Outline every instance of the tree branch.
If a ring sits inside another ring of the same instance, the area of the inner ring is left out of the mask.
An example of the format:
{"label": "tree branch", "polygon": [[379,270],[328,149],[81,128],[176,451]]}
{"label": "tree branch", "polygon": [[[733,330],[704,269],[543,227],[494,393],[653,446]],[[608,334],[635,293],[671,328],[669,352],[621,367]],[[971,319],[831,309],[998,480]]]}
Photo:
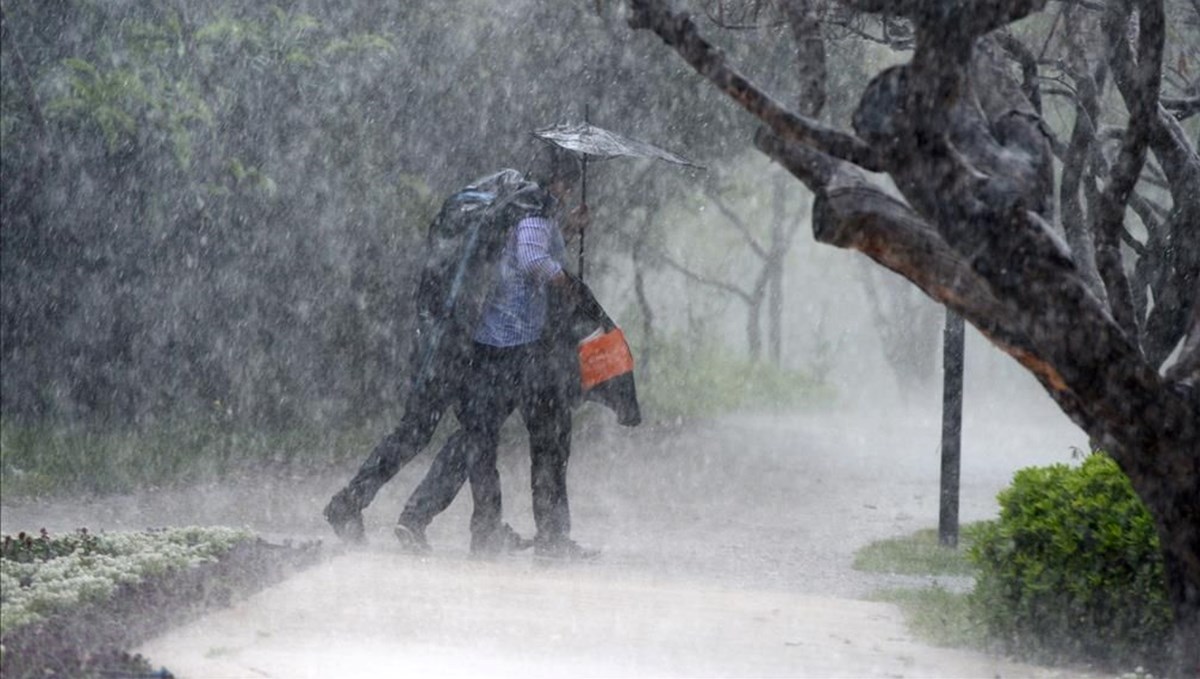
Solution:
{"label": "tree branch", "polygon": [[842,0],[843,4],[862,12],[880,13],[884,12],[905,17],[924,29],[936,31],[940,29],[950,28],[956,31],[959,37],[970,40],[1025,17],[1044,8],[1046,0],[959,0],[953,3],[931,2],[927,0]]}
{"label": "tree branch", "polygon": [[[1095,236],[1097,265],[1108,292],[1109,304],[1115,319],[1130,337],[1139,337],[1139,325],[1135,314],[1129,280],[1122,264],[1119,246],[1126,206],[1141,173],[1149,143],[1150,131],[1157,113],[1165,28],[1162,0],[1139,0],[1138,58],[1136,68],[1130,69],[1128,64],[1121,64],[1118,69],[1127,72],[1134,97],[1125,99],[1130,117],[1119,155],[1111,170],[1109,182],[1101,195],[1101,210],[1095,225]],[[1104,20],[1105,32],[1113,45],[1124,41],[1130,15],[1121,0],[1112,0]],[[1114,56],[1114,61],[1120,61],[1120,57]]]}
{"label": "tree branch", "polygon": [[1191,97],[1162,98],[1161,103],[1177,120],[1182,121],[1186,120],[1192,116],[1200,113],[1200,96],[1194,96]]}
{"label": "tree branch", "polygon": [[995,37],[1004,50],[1022,67],[1022,88],[1026,96],[1038,114],[1042,113],[1041,99],[1039,85],[1040,80],[1038,59],[1028,47],[1006,30],[997,32]]}
{"label": "tree branch", "polygon": [[[814,205],[814,234],[819,242],[860,251],[914,283],[934,299],[959,313],[999,347],[1031,371],[1068,415],[1110,449],[1130,475],[1140,477],[1177,470],[1166,468],[1180,459],[1158,445],[1161,426],[1181,427],[1180,431],[1194,431],[1200,422],[1200,395],[1164,395],[1162,379],[1142,358],[1137,348],[1104,311],[1103,306],[1074,275],[1027,277],[1030,294],[1019,297],[996,289],[931,227],[903,203],[892,197],[850,166],[844,166]],[[1166,418],[1152,423],[1143,414],[1153,406]]]}
{"label": "tree branch", "polygon": [[753,304],[751,294],[731,284],[721,281],[708,278],[697,273],[677,262],[665,253],[657,252],[654,257],[689,280],[699,284],[725,291],[740,298],[747,304]]}
{"label": "tree branch", "polygon": [[1188,330],[1177,361],[1167,371],[1166,378],[1191,391],[1200,390],[1200,304],[1193,304]]}
{"label": "tree branch", "polygon": [[959,313],[999,348],[1030,370],[1069,416],[1087,430],[1097,424],[1067,383],[1067,378],[1051,363],[1039,357],[1039,352],[1015,318],[1018,312],[1016,306],[997,297],[992,288],[935,230],[909,207],[852,167],[843,165],[826,190],[818,195],[813,211],[814,236],[818,242],[861,252],[885,267],[909,280],[934,300]]}
{"label": "tree branch", "polygon": [[1097,268],[1090,230],[1087,226],[1080,195],[1080,191],[1088,160],[1095,143],[1095,120],[1099,113],[1099,93],[1106,71],[1103,63],[1097,65],[1094,76],[1088,64],[1086,56],[1080,42],[1082,28],[1075,12],[1064,10],[1068,59],[1076,87],[1074,124],[1068,145],[1061,157],[1062,165],[1059,198],[1063,228],[1076,265],[1092,290],[1101,299],[1105,298],[1104,285]]}
{"label": "tree branch", "polygon": [[650,29],[675,50],[699,73],[736,101],[746,110],[767,124],[771,130],[784,139],[808,145],[819,151],[860,165],[869,169],[883,169],[877,153],[860,139],[790,112],[739,73],[728,64],[723,53],[705,40],[699,33],[691,19],[684,15],[673,13],[656,0],[631,0],[630,26],[635,29]]}
{"label": "tree branch", "polygon": [[751,249],[758,257],[765,260],[767,256],[765,249],[755,240],[744,220],[731,209],[715,194],[706,192],[708,199],[726,218],[740,234]]}
{"label": "tree branch", "polygon": [[827,73],[825,43],[820,31],[820,24],[816,16],[811,0],[786,0],[783,9],[788,21],[796,48],[796,61],[800,83],[798,101],[800,112],[813,119],[819,119],[826,105]]}

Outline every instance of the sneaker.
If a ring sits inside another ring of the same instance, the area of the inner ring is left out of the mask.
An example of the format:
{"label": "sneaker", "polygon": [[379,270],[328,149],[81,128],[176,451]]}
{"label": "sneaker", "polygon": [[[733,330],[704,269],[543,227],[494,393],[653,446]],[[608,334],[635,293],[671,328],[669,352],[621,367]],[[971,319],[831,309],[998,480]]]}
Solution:
{"label": "sneaker", "polygon": [[393,532],[400,544],[402,551],[417,555],[430,553],[432,551],[430,546],[422,529],[407,525],[403,523],[397,523],[393,530]]}
{"label": "sneaker", "polygon": [[353,544],[361,544],[366,542],[365,533],[361,510],[348,502],[344,494],[340,492],[333,497],[324,509],[323,514],[326,521],[330,524],[338,538],[345,542]]}
{"label": "sneaker", "polygon": [[545,540],[534,540],[534,552],[536,557],[550,559],[581,561],[594,560],[600,556],[600,550],[598,549],[584,547],[567,537],[559,537]]}
{"label": "sneaker", "polygon": [[472,535],[470,547],[471,556],[490,556],[526,550],[534,545],[534,541],[523,537],[507,523],[503,523],[492,533],[483,537]]}
{"label": "sneaker", "polygon": [[508,524],[504,522],[498,531],[503,549],[504,551],[509,552],[524,551],[534,546],[533,540],[523,537]]}

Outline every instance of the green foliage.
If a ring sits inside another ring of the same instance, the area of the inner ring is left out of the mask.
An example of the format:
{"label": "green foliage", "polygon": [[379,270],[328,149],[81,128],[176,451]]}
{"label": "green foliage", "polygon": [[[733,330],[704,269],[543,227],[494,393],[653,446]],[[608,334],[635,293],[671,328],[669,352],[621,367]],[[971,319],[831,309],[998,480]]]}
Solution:
{"label": "green foliage", "polygon": [[803,372],[779,367],[765,361],[755,362],[708,342],[671,338],[658,342],[652,350],[653,360],[647,373],[638,372],[638,389],[643,413],[652,418],[695,417],[741,411],[761,411],[784,410],[826,403],[833,399],[832,389]]}
{"label": "green foliage", "polygon": [[[497,3],[469,0],[424,5],[317,2],[230,3],[223,0],[145,3],[66,1],[6,3],[0,66],[0,159],[1,287],[0,400],[8,420],[94,427],[101,441],[36,446],[47,462],[80,484],[114,488],[126,482],[116,472],[95,483],[72,470],[83,450],[103,450],[105,459],[143,460],[115,441],[147,423],[188,420],[217,399],[228,405],[243,432],[266,425],[277,431],[317,418],[348,420],[378,417],[394,404],[405,377],[413,317],[411,302],[425,228],[442,197],[474,177],[528,160],[532,130],[590,109],[595,118],[672,147],[720,150],[699,140],[740,120],[731,110],[678,106],[683,63],[642,59],[655,45],[612,38],[629,34],[621,18],[575,3]],[[597,172],[593,196],[602,188],[620,196],[635,180],[618,171]],[[6,470],[5,487],[39,480],[42,463]],[[615,248],[594,248],[597,258],[619,256]],[[644,114],[631,121],[625,114],[634,105]]]}
{"label": "green foliage", "polygon": [[137,131],[136,109],[148,102],[149,96],[138,74],[128,69],[115,69],[103,71],[87,61],[79,58],[68,58],[63,61],[67,91],[65,95],[50,102],[46,108],[47,114],[53,118],[59,117],[85,124],[94,124],[99,128],[110,152],[116,151],[121,145],[130,141]]}
{"label": "green foliage", "polygon": [[860,549],[855,555],[854,568],[862,571],[917,575],[974,575],[976,568],[965,556],[982,530],[982,523],[971,523],[960,526],[958,548],[944,546],[939,543],[937,529],[922,529],[908,536],[875,541]]}
{"label": "green foliage", "polygon": [[971,601],[974,613],[992,635],[1013,650],[1045,659],[1152,665],[1163,656],[1171,627],[1159,545],[1151,517],[1126,477],[1109,457],[1098,453],[1090,456],[1077,468],[1060,465],[1022,470],[1015,475],[1013,484],[998,496],[1001,508],[1000,518],[983,526],[969,555],[980,569]]}

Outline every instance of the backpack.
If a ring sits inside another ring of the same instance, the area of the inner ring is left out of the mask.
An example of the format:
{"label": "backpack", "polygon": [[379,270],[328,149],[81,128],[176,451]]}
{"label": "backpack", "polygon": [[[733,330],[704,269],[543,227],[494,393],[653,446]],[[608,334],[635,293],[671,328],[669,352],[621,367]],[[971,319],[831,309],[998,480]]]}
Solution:
{"label": "backpack", "polygon": [[[553,201],[546,191],[514,170],[507,169],[477,180],[446,199],[429,228],[416,302],[418,317],[417,337],[412,356],[412,398],[423,399],[429,392],[458,381],[453,369],[460,358],[467,356],[511,228],[527,216],[546,215]],[[551,306],[560,308],[562,315],[550,325],[557,328],[547,346],[559,358],[561,376],[570,380],[569,391],[574,400],[595,400],[613,409],[621,425],[636,426],[641,420],[633,377],[633,361],[623,335],[583,282],[570,274],[570,302],[552,299]]]}
{"label": "backpack", "polygon": [[428,229],[423,264],[416,295],[417,335],[411,359],[413,379],[420,385],[443,377],[439,373],[470,348],[472,336],[480,319],[498,261],[512,227],[527,216],[544,214],[551,203],[551,197],[537,184],[527,180],[516,170],[506,169],[474,181],[445,200]]}

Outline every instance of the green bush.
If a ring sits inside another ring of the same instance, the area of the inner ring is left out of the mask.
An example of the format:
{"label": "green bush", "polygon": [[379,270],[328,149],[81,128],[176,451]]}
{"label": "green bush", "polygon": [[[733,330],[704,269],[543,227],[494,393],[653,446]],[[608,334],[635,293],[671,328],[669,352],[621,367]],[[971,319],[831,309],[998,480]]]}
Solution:
{"label": "green bush", "polygon": [[1170,639],[1170,616],[1158,540],[1151,517],[1126,477],[1108,456],[1098,453],[1090,456],[1077,468],[1061,465],[1020,470],[1011,485],[999,494],[1000,518],[983,526],[968,556],[980,568],[970,601],[973,614],[1007,649],[1042,660],[1096,662],[1114,666],[1142,665],[1153,668],[1166,654],[1165,640]]}

